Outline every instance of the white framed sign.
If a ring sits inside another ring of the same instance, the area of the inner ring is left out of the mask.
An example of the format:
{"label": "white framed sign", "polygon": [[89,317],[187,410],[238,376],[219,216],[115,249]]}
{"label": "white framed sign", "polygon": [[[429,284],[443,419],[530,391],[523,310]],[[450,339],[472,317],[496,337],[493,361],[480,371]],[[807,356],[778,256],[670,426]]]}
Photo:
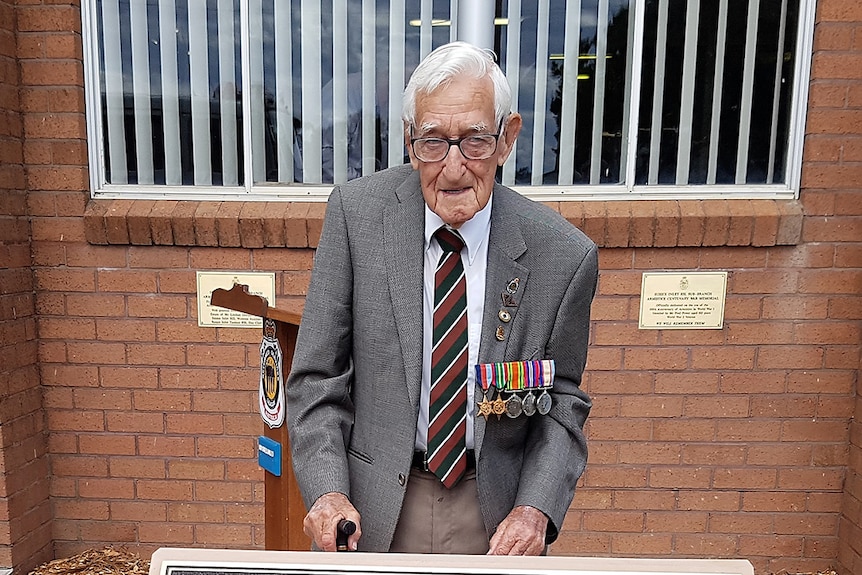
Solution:
{"label": "white framed sign", "polygon": [[260,317],[233,310],[211,305],[211,293],[218,288],[229,290],[236,284],[248,285],[248,293],[264,297],[270,307],[275,307],[275,273],[269,272],[197,271],[196,275],[197,293],[198,327],[228,327],[261,329],[262,321]]}
{"label": "white framed sign", "polygon": [[727,271],[715,272],[692,271],[688,272],[644,272],[642,278],[639,320],[639,329],[722,329],[723,325],[727,279]]}
{"label": "white framed sign", "polygon": [[475,555],[434,555],[345,552],[337,553],[280,551],[191,549],[162,548],[153,553],[148,575],[429,575],[754,575],[754,569],[749,561],[741,559],[687,559],[574,557],[554,556],[531,557]]}

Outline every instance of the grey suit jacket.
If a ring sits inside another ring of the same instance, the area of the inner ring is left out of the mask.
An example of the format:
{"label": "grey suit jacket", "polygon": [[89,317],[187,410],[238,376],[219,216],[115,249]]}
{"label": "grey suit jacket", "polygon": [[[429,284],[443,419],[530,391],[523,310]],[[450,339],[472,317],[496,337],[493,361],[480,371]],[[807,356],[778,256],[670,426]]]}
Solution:
{"label": "grey suit jacket", "polygon": [[[347,494],[363,518],[360,550],[387,552],[398,520],[412,461],[421,385],[424,203],[417,174],[406,164],[336,187],[330,196],[287,386],[287,417],[295,473],[307,508],[321,495],[335,491]],[[555,540],[588,457],[582,428],[591,407],[589,398],[579,387],[586,359],[590,307],[597,283],[597,250],[593,242],[554,211],[498,184],[493,193],[480,363],[554,358],[556,370],[552,409],[547,416],[474,418],[478,493],[488,538],[516,504],[537,507],[549,517],[548,542]],[[519,286],[503,342],[495,338],[502,294],[511,279],[518,277]]]}

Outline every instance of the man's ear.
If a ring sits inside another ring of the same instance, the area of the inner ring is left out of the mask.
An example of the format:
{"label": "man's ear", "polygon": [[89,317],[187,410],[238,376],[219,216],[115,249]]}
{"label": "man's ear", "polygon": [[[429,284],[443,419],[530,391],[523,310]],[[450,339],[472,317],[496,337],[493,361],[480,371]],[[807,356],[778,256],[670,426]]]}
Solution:
{"label": "man's ear", "polygon": [[412,147],[410,140],[410,132],[409,127],[406,122],[404,125],[404,134],[405,146],[407,150],[410,160],[410,162],[414,170],[418,170],[419,166],[419,161],[414,155]]}
{"label": "man's ear", "polygon": [[506,122],[502,137],[498,143],[499,150],[498,159],[498,165],[502,166],[506,161],[514,147],[515,142],[519,134],[522,127],[522,119],[519,113],[512,113]]}

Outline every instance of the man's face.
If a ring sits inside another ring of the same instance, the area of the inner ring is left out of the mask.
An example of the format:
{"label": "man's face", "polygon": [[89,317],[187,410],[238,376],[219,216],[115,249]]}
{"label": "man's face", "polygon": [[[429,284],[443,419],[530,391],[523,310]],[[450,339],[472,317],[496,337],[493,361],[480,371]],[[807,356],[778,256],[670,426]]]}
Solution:
{"label": "man's face", "polygon": [[[496,169],[506,161],[521,127],[521,120],[519,114],[512,114],[504,123],[503,136],[499,138],[495,153],[483,160],[466,159],[457,146],[451,146],[443,159],[436,162],[423,162],[416,157],[410,142],[409,129],[406,135],[409,154],[413,168],[419,171],[422,191],[425,202],[445,223],[457,228],[486,206],[493,190]],[[472,135],[496,133],[497,127],[494,115],[494,98],[492,82],[488,78],[480,79],[457,77],[433,92],[419,95],[416,102],[416,114],[413,138],[433,137],[447,139],[456,139]]]}

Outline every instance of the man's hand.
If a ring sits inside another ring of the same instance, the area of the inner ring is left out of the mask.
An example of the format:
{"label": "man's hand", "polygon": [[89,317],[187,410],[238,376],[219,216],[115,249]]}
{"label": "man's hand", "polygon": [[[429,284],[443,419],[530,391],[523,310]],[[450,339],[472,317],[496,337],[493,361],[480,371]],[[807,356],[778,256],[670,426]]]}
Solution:
{"label": "man's hand", "polygon": [[359,513],[344,494],[336,492],[332,492],[323,495],[317,499],[305,517],[303,524],[304,533],[311,538],[316,546],[323,551],[336,551],[336,532],[339,521],[346,519],[353,521],[356,525],[356,531],[348,538],[348,548],[355,551],[361,535],[360,518]]}
{"label": "man's hand", "polygon": [[545,538],[548,519],[542,512],[535,508],[527,506],[516,506],[500,524],[490,541],[489,555],[539,555],[545,550]]}

